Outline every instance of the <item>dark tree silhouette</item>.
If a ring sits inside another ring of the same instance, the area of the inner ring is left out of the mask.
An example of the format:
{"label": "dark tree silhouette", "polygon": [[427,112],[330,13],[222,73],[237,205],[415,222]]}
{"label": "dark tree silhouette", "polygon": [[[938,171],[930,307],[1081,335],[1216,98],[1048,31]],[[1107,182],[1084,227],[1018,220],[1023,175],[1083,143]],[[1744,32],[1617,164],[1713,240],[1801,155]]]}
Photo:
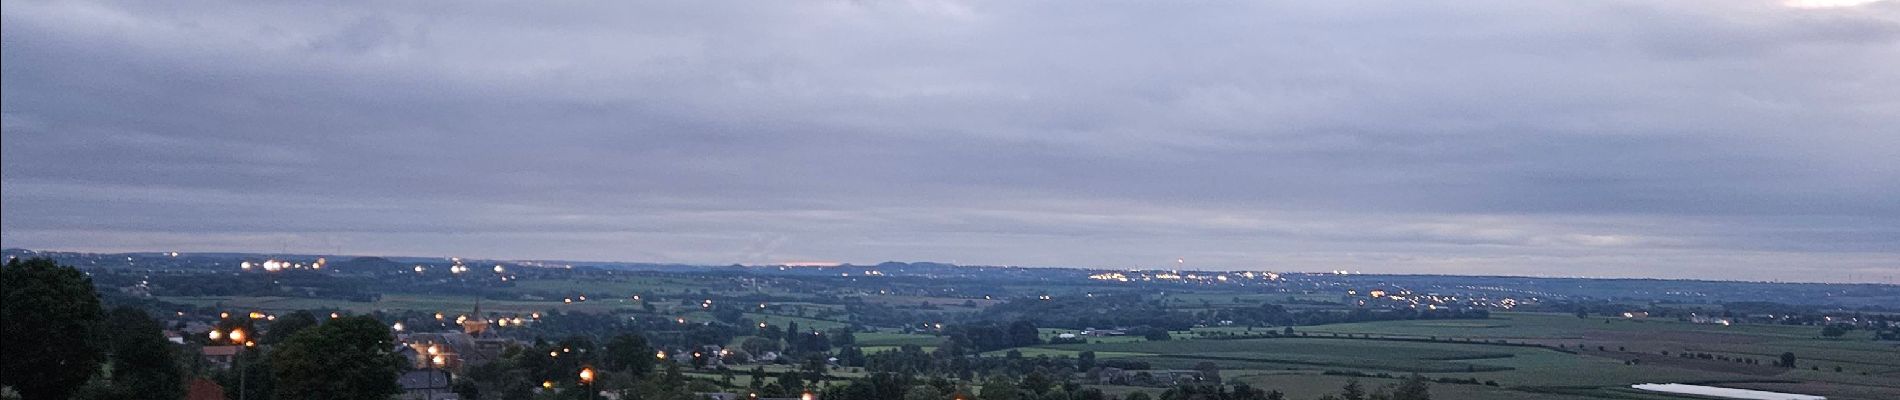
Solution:
{"label": "dark tree silhouette", "polygon": [[293,335],[271,352],[272,373],[276,380],[277,397],[287,399],[359,399],[382,398],[401,392],[396,380],[403,361],[391,350],[393,341],[390,329],[369,315],[338,318],[313,329],[308,329]]}
{"label": "dark tree silhouette", "polygon": [[636,378],[643,378],[652,372],[655,359],[656,350],[650,346],[644,335],[636,333],[627,333],[610,338],[606,345],[604,361],[607,368],[614,371],[626,372]]}
{"label": "dark tree silhouette", "polygon": [[0,385],[12,387],[27,399],[61,399],[69,397],[99,370],[104,358],[102,342],[100,301],[89,277],[75,269],[59,265],[50,259],[36,258],[28,260],[11,259],[0,271],[0,343],[4,343],[0,358]]}
{"label": "dark tree silhouette", "polygon": [[107,318],[110,335],[109,342],[112,386],[117,395],[124,398],[153,399],[178,399],[184,397],[183,374],[175,360],[176,350],[164,336],[162,325],[140,309],[119,306],[111,311]]}
{"label": "dark tree silhouette", "polygon": [[316,327],[318,322],[313,314],[308,311],[300,310],[280,317],[271,322],[269,330],[265,332],[259,343],[273,345],[284,341],[296,333],[308,328]]}

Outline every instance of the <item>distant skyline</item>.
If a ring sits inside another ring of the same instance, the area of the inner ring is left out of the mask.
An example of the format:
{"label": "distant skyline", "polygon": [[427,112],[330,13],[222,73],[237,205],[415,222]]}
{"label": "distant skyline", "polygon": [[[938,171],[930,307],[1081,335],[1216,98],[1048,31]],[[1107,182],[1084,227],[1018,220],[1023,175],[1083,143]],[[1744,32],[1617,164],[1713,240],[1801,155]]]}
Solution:
{"label": "distant skyline", "polygon": [[962,1],[532,4],[152,2],[8,0],[0,12],[0,246],[41,250],[335,253],[710,264],[932,261],[966,264],[1116,268],[1186,265],[1258,270],[1663,278],[1884,283],[1900,266],[1900,78],[1900,1],[1852,0],[1117,3]]}

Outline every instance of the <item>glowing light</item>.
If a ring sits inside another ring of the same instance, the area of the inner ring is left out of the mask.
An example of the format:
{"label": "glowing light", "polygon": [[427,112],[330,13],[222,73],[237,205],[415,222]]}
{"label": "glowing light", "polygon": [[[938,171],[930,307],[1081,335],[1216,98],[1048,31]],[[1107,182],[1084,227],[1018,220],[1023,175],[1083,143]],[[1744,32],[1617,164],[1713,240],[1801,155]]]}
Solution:
{"label": "glowing light", "polygon": [[242,329],[238,329],[234,328],[228,335],[229,339],[234,342],[240,342],[245,340],[246,334]]}
{"label": "glowing light", "polygon": [[249,270],[253,268],[253,266],[251,262],[245,261],[240,264],[241,269],[245,270]]}
{"label": "glowing light", "polygon": [[392,329],[395,331],[400,332],[404,330],[404,326],[401,322],[397,322],[392,325]]}
{"label": "glowing light", "polygon": [[584,367],[579,372],[578,376],[582,383],[590,384],[593,382],[595,375],[594,369],[590,367]]}
{"label": "glowing light", "polygon": [[208,332],[208,336],[210,340],[219,340],[223,338],[223,333],[215,329]]}

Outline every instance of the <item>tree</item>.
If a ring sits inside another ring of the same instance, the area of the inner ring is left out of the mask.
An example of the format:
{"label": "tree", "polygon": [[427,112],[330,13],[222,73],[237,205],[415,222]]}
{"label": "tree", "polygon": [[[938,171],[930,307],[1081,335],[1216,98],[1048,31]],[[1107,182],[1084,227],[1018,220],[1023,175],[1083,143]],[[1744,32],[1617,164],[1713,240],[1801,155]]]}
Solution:
{"label": "tree", "polygon": [[1172,335],[1167,329],[1156,327],[1143,327],[1138,330],[1140,330],[1144,339],[1152,341],[1166,341],[1172,339]]}
{"label": "tree", "polygon": [[940,400],[944,395],[935,388],[928,385],[918,385],[908,389],[904,394],[903,400]]}
{"label": "tree", "polygon": [[69,397],[100,369],[105,353],[101,339],[101,305],[90,278],[74,268],[61,266],[49,259],[39,258],[23,261],[16,258],[0,269],[0,322],[0,347],[0,386],[11,386],[26,399],[61,399]]}
{"label": "tree", "polygon": [[1219,384],[1222,380],[1219,367],[1215,363],[1208,361],[1203,361],[1195,365],[1195,369],[1201,373],[1202,379],[1212,383]]}
{"label": "tree", "polygon": [[259,343],[269,345],[280,343],[300,331],[317,326],[318,322],[311,312],[303,310],[299,310],[280,317],[270,323],[270,329],[265,332]]}
{"label": "tree", "polygon": [[119,306],[108,314],[110,337],[108,341],[111,356],[112,386],[123,398],[158,399],[178,399],[184,397],[183,374],[176,362],[176,350],[164,336],[161,324],[139,309]]}
{"label": "tree", "polygon": [[1429,385],[1425,377],[1415,373],[1402,382],[1392,391],[1392,400],[1430,400]]}
{"label": "tree", "polygon": [[1340,396],[1343,400],[1366,400],[1366,393],[1363,387],[1357,378],[1353,378],[1348,380],[1346,384],[1342,389]]}
{"label": "tree", "polygon": [[1125,400],[1150,400],[1152,397],[1145,392],[1137,391],[1138,392],[1133,392],[1124,397]]}
{"label": "tree", "polygon": [[1007,334],[1012,345],[1016,347],[1036,345],[1040,343],[1040,332],[1037,327],[1033,322],[1026,320],[1018,320],[1009,325]]}
{"label": "tree", "polygon": [[388,327],[368,315],[339,318],[315,328],[297,333],[275,348],[271,355],[272,373],[275,378],[278,397],[305,399],[357,399],[380,398],[400,393],[396,379],[401,370],[402,360],[392,351],[393,339]]}
{"label": "tree", "polygon": [[1787,368],[1795,368],[1797,360],[1793,352],[1785,352],[1780,355],[1780,366]]}
{"label": "tree", "polygon": [[804,382],[796,372],[792,371],[783,371],[779,377],[776,384],[784,390],[788,392],[793,392],[802,390],[804,386]]}
{"label": "tree", "polygon": [[979,399],[984,400],[1015,400],[1019,399],[1017,387],[1006,380],[997,377],[993,377],[982,385],[979,395]]}
{"label": "tree", "polygon": [[1847,330],[1838,324],[1827,324],[1822,330],[1821,335],[1830,338],[1838,338],[1846,334]]}
{"label": "tree", "polygon": [[614,337],[609,340],[606,346],[604,361],[607,368],[614,371],[624,371],[636,378],[641,378],[651,373],[655,359],[656,350],[649,345],[645,336],[637,333],[626,333]]}
{"label": "tree", "polygon": [[1077,355],[1076,362],[1076,369],[1079,371],[1087,371],[1094,368],[1096,363],[1096,353],[1093,351],[1082,351]]}
{"label": "tree", "polygon": [[755,356],[761,356],[768,352],[775,352],[780,350],[779,340],[769,339],[755,336],[746,338],[740,345],[741,349]]}

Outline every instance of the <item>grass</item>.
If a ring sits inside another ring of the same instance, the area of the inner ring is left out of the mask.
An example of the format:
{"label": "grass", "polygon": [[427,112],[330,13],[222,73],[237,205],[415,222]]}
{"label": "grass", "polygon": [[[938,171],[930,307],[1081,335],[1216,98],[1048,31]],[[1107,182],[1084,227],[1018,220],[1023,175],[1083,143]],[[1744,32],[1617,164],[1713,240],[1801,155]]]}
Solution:
{"label": "grass", "polygon": [[929,347],[933,347],[942,343],[945,338],[933,335],[896,333],[892,332],[862,332],[853,334],[859,346],[883,346],[896,347],[906,345],[915,345]]}

